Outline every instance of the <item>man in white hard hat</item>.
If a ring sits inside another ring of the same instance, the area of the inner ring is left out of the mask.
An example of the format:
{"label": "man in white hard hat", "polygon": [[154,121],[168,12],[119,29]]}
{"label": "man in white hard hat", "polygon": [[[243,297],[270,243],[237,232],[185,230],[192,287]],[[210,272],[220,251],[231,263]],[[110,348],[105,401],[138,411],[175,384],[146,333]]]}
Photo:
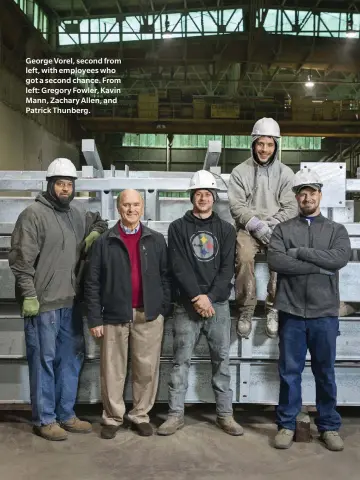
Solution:
{"label": "man in white hard hat", "polygon": [[86,433],[91,431],[91,424],[80,420],[75,416],[74,407],[77,393],[79,373],[84,359],[82,318],[78,303],[74,301],[76,294],[75,270],[82,248],[87,251],[95,239],[108,228],[106,222],[102,221],[99,214],[86,213],[82,206],[73,200],[75,193],[76,168],[68,158],[57,158],[49,165],[47,173],[47,190],[36,197],[35,202],[25,209],[18,218],[12,236],[9,257],[9,264],[15,276],[16,297],[21,306],[24,323],[27,358],[29,367],[30,393],[34,429],[35,433],[49,440],[66,440],[67,432]]}
{"label": "man in white hard hat", "polygon": [[126,409],[123,396],[127,371],[129,347],[131,349],[132,383],[133,403],[127,417],[140,436],[151,436],[153,431],[148,414],[154,405],[158,386],[161,346],[163,334],[164,318],[167,314],[171,303],[171,290],[167,256],[167,248],[164,236],[142,224],[141,219],[144,209],[144,203],[141,194],[135,190],[125,190],[118,196],[117,205],[120,216],[120,221],[96,242],[90,256],[88,274],[85,280],[85,299],[88,311],[88,321],[93,337],[102,338],[101,349],[101,392],[103,407],[101,438],[110,440],[114,438],[123,423]]}
{"label": "man in white hard hat", "polygon": [[237,436],[243,434],[243,428],[234,420],[232,405],[233,392],[230,387],[229,357],[231,320],[228,300],[231,288],[231,281],[234,271],[234,257],[236,233],[233,226],[220,218],[213,210],[213,205],[217,197],[217,185],[214,177],[209,171],[201,170],[194,174],[190,182],[190,197],[193,207],[181,218],[171,223],[168,232],[168,242],[170,266],[176,290],[176,307],[173,320],[174,350],[173,366],[169,386],[169,417],[158,429],[159,435],[171,435],[184,426],[184,406],[188,383],[188,377],[192,354],[201,334],[205,335],[209,346],[212,368],[212,384],[215,397],[217,417],[216,425],[228,434]]}
{"label": "man in white hard hat", "polygon": [[[230,176],[228,192],[230,211],[235,221],[237,230],[235,275],[236,279],[235,288],[238,311],[237,331],[239,336],[248,338],[252,328],[252,320],[257,302],[255,272],[255,254],[266,251],[274,226],[279,223],[294,217],[297,213],[297,205],[291,190],[294,173],[289,167],[281,163],[278,158],[279,149],[280,129],[276,121],[271,118],[263,118],[255,123],[252,134],[251,157],[234,168]],[[271,271],[267,289],[268,293],[266,301],[266,332],[269,337],[276,337],[278,326],[278,316],[273,304],[276,287],[276,274]]]}
{"label": "man in white hard hat", "polygon": [[298,216],[275,227],[268,250],[268,262],[270,268],[278,273],[278,283],[274,306],[279,310],[279,365],[280,387],[279,402],[276,413],[279,430],[275,438],[275,448],[286,449],[292,445],[297,416],[301,410],[302,403],[301,386],[301,378],[308,348],[311,355],[311,368],[315,378],[317,417],[315,421],[321,439],[329,450],[338,451],[344,448],[343,442],[338,433],[342,419],[336,410],[337,392],[335,374],[336,342],[339,330],[339,270],[348,263],[351,253],[351,247],[349,237],[345,227],[321,215],[320,208],[322,182],[316,171],[306,168],[295,175],[293,190],[298,203],[300,212]]}

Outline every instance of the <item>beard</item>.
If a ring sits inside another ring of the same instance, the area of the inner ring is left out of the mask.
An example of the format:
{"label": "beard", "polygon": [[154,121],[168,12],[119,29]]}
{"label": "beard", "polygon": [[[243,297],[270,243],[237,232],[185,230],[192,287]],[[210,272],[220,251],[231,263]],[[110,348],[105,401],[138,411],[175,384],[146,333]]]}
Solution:
{"label": "beard", "polygon": [[56,197],[60,204],[65,206],[69,205],[72,199],[72,195],[62,195],[60,196],[56,195]]}
{"label": "beard", "polygon": [[310,204],[301,207],[301,212],[304,216],[311,215],[315,213],[318,207],[316,204]]}

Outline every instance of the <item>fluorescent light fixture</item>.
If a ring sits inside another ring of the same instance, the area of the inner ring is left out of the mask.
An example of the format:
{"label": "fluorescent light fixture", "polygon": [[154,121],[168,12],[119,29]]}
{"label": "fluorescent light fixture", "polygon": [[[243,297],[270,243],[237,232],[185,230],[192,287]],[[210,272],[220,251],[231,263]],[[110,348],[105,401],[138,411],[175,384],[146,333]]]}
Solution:
{"label": "fluorescent light fixture", "polygon": [[313,88],[315,84],[312,80],[310,75],[309,74],[307,82],[305,83],[305,87],[309,88]]}
{"label": "fluorescent light fixture", "polygon": [[347,15],[347,22],[346,33],[346,37],[350,39],[353,38],[357,38],[358,36],[358,32],[355,31],[353,27],[354,25],[353,18],[353,14],[349,12]]}
{"label": "fluorescent light fixture", "polygon": [[172,38],[172,35],[169,29],[170,27],[170,23],[168,19],[168,15],[166,15],[165,26],[165,31],[162,36],[164,39],[168,39]]}
{"label": "fluorescent light fixture", "polygon": [[357,38],[358,36],[358,32],[357,32],[353,30],[348,30],[346,33],[346,37],[350,39],[353,38]]}

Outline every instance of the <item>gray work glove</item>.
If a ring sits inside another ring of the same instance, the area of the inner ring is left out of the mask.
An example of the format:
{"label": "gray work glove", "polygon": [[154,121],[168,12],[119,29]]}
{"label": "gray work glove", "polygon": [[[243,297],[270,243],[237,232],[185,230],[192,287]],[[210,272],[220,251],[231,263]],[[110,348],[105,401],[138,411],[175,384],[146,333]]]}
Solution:
{"label": "gray work glove", "polygon": [[273,217],[267,217],[265,221],[271,229],[273,231],[276,225],[280,223],[281,222]]}
{"label": "gray work glove", "polygon": [[252,217],[245,226],[246,230],[255,238],[265,245],[269,244],[272,233],[271,229],[266,222],[262,221],[256,217]]}
{"label": "gray work glove", "polygon": [[298,248],[291,248],[287,250],[286,254],[291,257],[295,259],[297,259],[298,252]]}

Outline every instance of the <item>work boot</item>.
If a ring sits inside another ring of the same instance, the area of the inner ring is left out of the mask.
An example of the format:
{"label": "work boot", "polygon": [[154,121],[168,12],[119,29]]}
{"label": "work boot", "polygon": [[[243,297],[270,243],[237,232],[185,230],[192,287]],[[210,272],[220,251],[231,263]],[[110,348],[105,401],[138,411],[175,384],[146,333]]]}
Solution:
{"label": "work boot", "polygon": [[265,330],[268,337],[271,338],[276,338],[278,334],[278,311],[272,308],[267,309],[266,325]]}
{"label": "work boot", "polygon": [[85,421],[82,421],[76,417],[73,417],[65,422],[61,422],[61,427],[65,430],[72,433],[89,433],[92,431],[92,427],[90,423]]}
{"label": "work boot", "polygon": [[142,422],[140,423],[132,423],[132,428],[137,431],[140,436],[152,436],[154,432],[152,426],[151,427],[150,423],[145,422]]}
{"label": "work boot", "polygon": [[339,313],[339,317],[344,317],[352,315],[358,311],[359,311],[359,304],[357,303],[350,303],[340,302]]}
{"label": "work boot", "polygon": [[244,434],[244,432],[242,426],[236,422],[233,416],[220,417],[218,416],[216,420],[216,425],[220,428],[226,433],[230,435],[236,436],[240,436]]}
{"label": "work boot", "polygon": [[237,333],[240,337],[244,338],[248,338],[251,332],[252,328],[252,318],[254,314],[255,308],[254,306],[243,306],[245,307],[240,307],[239,311],[239,315],[237,323]]}
{"label": "work boot", "polygon": [[116,434],[120,427],[121,426],[107,425],[103,425],[101,431],[100,436],[101,434],[101,438],[106,439],[111,439],[115,438]]}
{"label": "work boot", "polygon": [[178,416],[171,415],[173,416],[168,416],[168,418],[158,429],[156,434],[166,436],[174,434],[177,430],[178,430],[184,427],[184,417],[182,416],[176,415]]}
{"label": "work boot", "polygon": [[58,423],[47,424],[49,425],[39,426],[34,426],[33,428],[35,433],[40,436],[48,440],[53,441],[60,441],[65,440],[67,439],[67,435],[66,431],[62,428],[60,426]]}
{"label": "work boot", "polygon": [[334,451],[342,451],[344,448],[344,444],[342,439],[337,431],[326,431],[320,433],[320,440],[323,441],[325,445],[329,450]]}
{"label": "work boot", "polygon": [[292,430],[286,429],[282,428],[284,429],[280,429],[275,437],[274,442],[274,447],[277,449],[286,449],[290,448],[293,442],[294,435],[294,431]]}

